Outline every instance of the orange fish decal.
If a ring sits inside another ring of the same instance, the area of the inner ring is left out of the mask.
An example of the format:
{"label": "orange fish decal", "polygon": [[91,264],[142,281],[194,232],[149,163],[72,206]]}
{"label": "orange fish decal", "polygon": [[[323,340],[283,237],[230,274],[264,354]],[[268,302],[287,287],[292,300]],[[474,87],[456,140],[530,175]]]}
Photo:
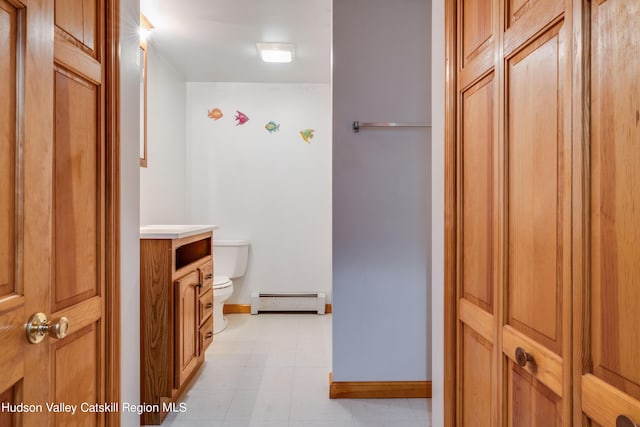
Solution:
{"label": "orange fish decal", "polygon": [[214,108],[213,110],[209,110],[208,113],[208,117],[211,119],[217,120],[224,116],[223,115],[222,111],[218,108]]}

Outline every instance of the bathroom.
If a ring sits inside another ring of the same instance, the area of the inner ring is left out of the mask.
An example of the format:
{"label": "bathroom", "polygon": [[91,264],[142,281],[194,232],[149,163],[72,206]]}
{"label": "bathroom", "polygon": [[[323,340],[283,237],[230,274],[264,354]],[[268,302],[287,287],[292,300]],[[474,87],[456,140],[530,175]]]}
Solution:
{"label": "bathroom", "polygon": [[[430,1],[408,1],[390,6],[382,1],[368,3],[370,19],[364,21],[357,1],[318,0],[301,6],[294,2],[275,2],[273,6],[287,4],[287,18],[296,17],[299,25],[275,36],[277,40],[297,43],[293,64],[260,64],[254,43],[273,36],[259,29],[246,30],[266,15],[278,22],[278,11],[257,2],[220,2],[221,13],[213,19],[231,28],[233,19],[254,41],[241,55],[255,57],[255,70],[232,69],[234,64],[210,68],[217,55],[191,61],[202,66],[180,69],[180,45],[163,46],[162,25],[170,26],[158,11],[172,2],[141,2],[153,26],[147,49],[147,167],[140,167],[140,224],[215,224],[214,241],[243,240],[250,242],[246,275],[234,280],[234,292],[226,302],[228,311],[246,312],[253,292],[324,292],[332,310],[333,338],[332,369],[334,381],[430,381],[430,328],[428,279],[429,165],[428,131],[423,129],[363,130],[357,134],[350,129],[353,121],[429,123],[429,31],[417,24],[429,21]],[[211,30],[197,36],[196,31],[174,23],[184,38],[203,51],[203,39],[228,41],[228,34]],[[309,56],[321,56],[321,64],[286,76],[265,66],[286,67],[309,62]],[[302,31],[312,31],[316,52],[306,47]],[[200,5],[182,13],[197,23]],[[396,48],[408,40],[416,41],[414,51]],[[383,16],[389,23],[389,31],[376,31]],[[410,18],[414,24],[398,32],[397,27]],[[313,137],[306,141],[300,133],[313,128]],[[274,133],[265,128],[270,121],[280,126]],[[393,67],[393,63],[410,61],[412,67]],[[236,119],[240,112],[249,117],[245,124]],[[223,117],[209,116],[217,108]],[[386,55],[381,64],[380,51]],[[360,34],[367,34],[367,44]]]}

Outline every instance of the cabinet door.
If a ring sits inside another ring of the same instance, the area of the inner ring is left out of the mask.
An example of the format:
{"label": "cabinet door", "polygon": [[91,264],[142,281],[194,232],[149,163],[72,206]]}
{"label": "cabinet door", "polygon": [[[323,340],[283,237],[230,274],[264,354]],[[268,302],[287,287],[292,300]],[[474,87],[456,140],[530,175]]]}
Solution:
{"label": "cabinet door", "polygon": [[640,240],[640,168],[640,85],[638,81],[640,38],[640,3],[636,0],[602,0],[590,3],[590,100],[584,104],[590,106],[590,150],[589,157],[590,195],[589,222],[590,237],[585,239],[587,276],[585,282],[583,324],[584,329],[582,371],[575,381],[581,385],[581,412],[589,418],[592,426],[636,425],[640,424],[640,313],[638,306],[640,299],[640,250],[637,245]]}
{"label": "cabinet door", "polygon": [[189,377],[194,370],[198,365],[199,346],[198,293],[199,276],[197,272],[191,272],[175,282],[176,307],[175,320],[176,329],[175,334],[176,369],[175,370],[175,388],[179,388]]}

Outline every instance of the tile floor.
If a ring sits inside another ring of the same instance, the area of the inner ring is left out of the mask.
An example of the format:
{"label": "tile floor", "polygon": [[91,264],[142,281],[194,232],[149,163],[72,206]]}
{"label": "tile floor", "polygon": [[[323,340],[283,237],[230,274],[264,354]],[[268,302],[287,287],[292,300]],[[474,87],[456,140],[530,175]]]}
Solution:
{"label": "tile floor", "polygon": [[170,427],[254,427],[375,427],[382,426],[405,427],[430,427],[430,399],[329,399],[328,375],[331,370],[331,315],[320,316],[313,314],[263,314],[257,315],[237,314],[227,316],[230,323],[224,332],[215,336],[213,345],[208,349],[204,366],[182,400],[188,406],[185,413],[169,415],[162,425]]}

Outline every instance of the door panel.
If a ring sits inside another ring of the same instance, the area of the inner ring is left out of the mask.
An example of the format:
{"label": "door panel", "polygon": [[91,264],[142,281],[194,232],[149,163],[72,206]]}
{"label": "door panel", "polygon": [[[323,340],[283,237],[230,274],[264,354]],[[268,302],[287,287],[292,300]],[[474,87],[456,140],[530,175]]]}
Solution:
{"label": "door panel", "polygon": [[492,367],[493,349],[493,344],[478,334],[471,328],[463,324],[462,328],[461,359],[461,381],[462,389],[460,393],[460,404],[463,408],[462,419],[462,426],[491,426],[491,417],[493,386],[493,371],[489,369],[477,369],[477,366]]}
{"label": "door panel", "polygon": [[197,366],[199,353],[198,347],[199,343],[198,298],[199,273],[195,272],[191,272],[175,282],[175,293],[177,307],[176,314],[176,352],[177,368],[175,371],[174,388],[179,389]]}
{"label": "door panel", "polygon": [[97,26],[96,3],[100,3],[93,0],[55,0],[55,23],[60,33],[64,34],[64,37],[89,51],[93,52],[95,47],[95,42],[97,35]]}
{"label": "door panel", "polygon": [[55,73],[55,115],[56,119],[55,140],[55,179],[54,183],[55,203],[55,266],[53,312],[98,294],[100,287],[100,277],[97,260],[100,241],[99,193],[95,192],[96,186],[100,181],[100,137],[98,125],[98,88],[81,77],[56,66]]}
{"label": "door panel", "polygon": [[562,266],[562,207],[563,195],[562,182],[563,166],[560,160],[562,145],[560,97],[562,93],[559,80],[559,52],[558,32],[561,26],[557,25],[507,61],[508,139],[509,164],[508,171],[508,281],[507,285],[508,305],[508,324],[556,352],[561,353],[562,276],[558,266]]}
{"label": "door panel", "polygon": [[546,387],[529,372],[521,368],[510,360],[507,364],[509,373],[507,381],[509,385],[508,395],[509,407],[508,406],[509,419],[514,421],[510,424],[514,426],[531,427],[538,426],[551,427],[563,425],[562,420],[562,409],[561,400],[556,394]]}
{"label": "door panel", "polygon": [[0,187],[0,249],[0,297],[14,293],[14,248],[15,244],[14,229],[15,216],[14,212],[15,194],[15,162],[17,137],[16,132],[16,109],[17,45],[20,34],[18,12],[16,8],[4,0],[0,0],[0,130]]}
{"label": "door panel", "polygon": [[601,425],[611,425],[617,416],[624,414],[640,423],[640,314],[638,307],[640,299],[640,252],[637,245],[640,240],[640,171],[640,84],[638,80],[640,41],[640,3],[632,0],[609,0],[591,2],[591,69],[590,176],[590,288],[588,306],[591,311],[590,345],[587,350],[591,363],[582,378],[583,411]]}
{"label": "door panel", "polygon": [[496,40],[496,13],[499,9],[496,0],[471,1],[467,0],[457,0],[459,10],[458,25],[459,40],[457,48],[460,59],[460,66],[457,78],[460,88],[458,99],[459,136],[457,141],[459,156],[457,160],[458,174],[457,190],[459,207],[458,222],[461,231],[457,237],[459,249],[456,264],[458,280],[458,316],[457,336],[459,351],[456,370],[460,380],[457,390],[457,401],[459,425],[472,426],[494,426],[497,419],[497,399],[496,362],[499,351],[495,339],[496,298],[495,249],[497,227],[496,208],[497,192],[495,188],[497,136],[495,129],[497,87],[495,82],[494,59]]}
{"label": "door panel", "polygon": [[463,208],[462,219],[462,291],[463,297],[488,312],[493,314],[493,276],[492,272],[493,246],[493,180],[494,176],[493,111],[494,79],[492,73],[463,93],[462,110],[462,201]]}
{"label": "door panel", "polygon": [[[100,333],[93,323],[51,346],[51,353],[55,388],[51,391],[55,401],[80,406],[83,402],[92,403],[100,402],[101,394],[98,389],[101,382],[100,377],[99,346]],[[79,411],[75,414],[67,413],[56,413],[54,424],[62,426],[73,425],[83,426],[98,425],[102,415],[98,412],[83,412]],[[81,353],[82,357],[78,358]]]}
{"label": "door panel", "polygon": [[[570,299],[571,281],[571,190],[570,135],[567,131],[570,121],[566,119],[570,98],[570,85],[565,84],[571,69],[568,61],[567,22],[563,18],[551,24],[556,12],[551,1],[545,10],[537,10],[544,2],[522,4],[520,17],[509,30],[515,34],[540,34],[508,52],[505,61],[505,147],[507,159],[505,173],[506,245],[505,324],[502,330],[502,347],[505,357],[508,418],[508,425],[544,426],[549,425],[570,425],[571,401],[568,394],[571,356],[568,332],[571,309]],[[518,367],[518,352],[532,360],[521,359]]]}
{"label": "door panel", "polygon": [[[108,252],[106,244],[105,161],[103,65],[103,3],[99,1],[82,9],[80,22],[74,11],[57,2],[26,0],[0,0],[0,236],[0,395],[2,400],[27,404],[101,402],[106,400],[104,303],[106,258]],[[0,424],[21,426],[72,425],[104,425],[105,414],[87,413],[54,413],[44,410],[21,414],[9,422],[7,413],[0,414]],[[28,318],[41,311],[53,325],[65,316],[69,323],[68,335],[59,338],[47,333],[39,343],[30,344],[24,329]],[[55,27],[54,20],[62,21],[75,36],[64,39],[53,35],[63,32]]]}

